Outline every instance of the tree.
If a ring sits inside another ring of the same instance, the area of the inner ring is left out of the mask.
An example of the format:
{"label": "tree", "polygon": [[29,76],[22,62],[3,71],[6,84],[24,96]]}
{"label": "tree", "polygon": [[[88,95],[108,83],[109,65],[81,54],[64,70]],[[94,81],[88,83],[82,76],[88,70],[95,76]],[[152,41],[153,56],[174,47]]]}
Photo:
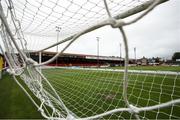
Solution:
{"label": "tree", "polygon": [[175,59],[180,59],[180,52],[175,52],[172,57],[172,60],[175,61],[177,60]]}

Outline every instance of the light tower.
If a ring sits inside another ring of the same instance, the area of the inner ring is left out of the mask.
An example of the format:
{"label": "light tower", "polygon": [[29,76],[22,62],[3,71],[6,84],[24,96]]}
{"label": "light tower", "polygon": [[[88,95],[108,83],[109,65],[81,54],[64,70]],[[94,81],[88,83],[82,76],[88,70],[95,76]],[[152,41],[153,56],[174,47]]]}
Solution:
{"label": "light tower", "polygon": [[122,66],[121,60],[122,58],[122,52],[121,47],[122,47],[120,42],[120,66]]}
{"label": "light tower", "polygon": [[[58,44],[59,34],[61,29],[62,28],[58,26],[54,27],[56,28],[57,36],[57,42]],[[56,59],[56,68],[58,65],[58,56]],[[56,51],[58,54],[58,46],[57,44]]]}
{"label": "light tower", "polygon": [[122,58],[122,53],[121,46],[121,42],[120,44],[120,58]]}
{"label": "light tower", "polygon": [[99,37],[96,37],[97,41],[97,67],[99,68],[100,67],[99,62]]}
{"label": "light tower", "polygon": [[136,47],[134,47],[134,54],[135,64],[137,60],[136,59]]}

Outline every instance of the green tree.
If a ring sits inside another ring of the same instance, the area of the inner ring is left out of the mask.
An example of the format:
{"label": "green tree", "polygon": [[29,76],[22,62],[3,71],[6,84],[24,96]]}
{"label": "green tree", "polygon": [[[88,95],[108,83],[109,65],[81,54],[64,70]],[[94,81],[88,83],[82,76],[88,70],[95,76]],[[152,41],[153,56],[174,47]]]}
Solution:
{"label": "green tree", "polygon": [[172,60],[175,61],[177,60],[175,59],[180,59],[180,52],[175,52],[172,57]]}

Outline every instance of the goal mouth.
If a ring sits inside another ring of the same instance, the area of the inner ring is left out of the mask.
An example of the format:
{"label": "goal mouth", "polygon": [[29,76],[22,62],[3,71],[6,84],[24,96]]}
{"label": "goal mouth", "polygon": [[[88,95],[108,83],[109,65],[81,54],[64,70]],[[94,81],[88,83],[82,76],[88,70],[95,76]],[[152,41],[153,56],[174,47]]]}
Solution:
{"label": "goal mouth", "polygon": [[[116,1],[108,0],[95,1],[91,0],[85,1],[73,1],[67,0],[63,3],[51,1],[26,1],[28,0],[17,1],[5,0],[0,2],[0,22],[1,24],[0,31],[2,42],[0,42],[0,48],[7,62],[9,67],[7,71],[11,74],[16,82],[30,99],[40,112],[44,118],[51,119],[108,119],[179,119],[180,104],[180,85],[178,81],[180,80],[178,72],[151,71],[135,70],[129,70],[128,66],[129,60],[128,43],[126,34],[123,27],[137,22],[160,4],[168,0],[120,0]],[[79,37],[104,26],[110,26],[114,29],[118,29],[122,35],[125,48],[124,69],[122,70],[117,70],[97,68],[47,67],[46,65],[54,61],[66,51]],[[30,42],[25,38],[24,34],[39,36],[39,37],[43,36],[47,37],[47,40],[51,38],[54,39],[57,33],[57,41],[54,43],[50,41],[44,48],[40,48],[34,52],[40,57],[36,61],[31,58],[31,50],[29,47]],[[42,55],[43,51],[53,48],[56,47],[58,52],[50,59],[43,61]],[[58,37],[60,30],[65,38],[58,42]],[[137,13],[140,13],[129,21],[124,19]],[[58,46],[63,44],[66,43],[60,51]]]}

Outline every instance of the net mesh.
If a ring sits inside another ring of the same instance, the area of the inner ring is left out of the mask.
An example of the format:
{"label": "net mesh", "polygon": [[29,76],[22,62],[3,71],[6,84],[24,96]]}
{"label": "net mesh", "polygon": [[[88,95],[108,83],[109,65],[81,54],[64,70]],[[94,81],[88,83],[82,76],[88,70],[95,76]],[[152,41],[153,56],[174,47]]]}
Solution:
{"label": "net mesh", "polygon": [[[107,14],[105,10],[103,1],[101,0],[90,0],[80,1],[74,0],[76,1],[70,0],[63,1],[57,0],[50,0],[34,1],[36,0],[30,1],[32,2],[28,1],[22,0],[24,1],[16,0],[18,1],[14,2],[14,6],[16,10],[17,15],[17,19],[20,20],[24,33],[32,34],[45,35],[54,35],[56,34],[54,30],[55,26],[59,26],[59,25],[63,28],[62,30],[62,34],[67,35],[74,34],[88,28],[96,23],[99,23],[107,19]],[[122,13],[142,4],[148,1],[146,0],[141,0],[137,1],[131,0],[115,0],[117,1],[110,0],[112,1],[107,1],[110,8],[109,10],[111,11],[113,17],[117,16],[120,13]]]}
{"label": "net mesh", "polygon": [[[9,67],[8,71],[14,78],[17,83],[31,100],[41,113],[43,117],[50,119],[58,119],[62,118],[71,119],[77,118],[82,119],[98,119],[96,118],[108,119],[179,119],[180,104],[180,94],[179,73],[175,72],[164,72],[146,71],[128,70],[128,44],[126,35],[123,29],[123,27],[136,22],[148,13],[159,4],[167,0],[106,0],[91,0],[81,1],[77,0],[55,1],[47,0],[37,1],[17,0],[13,1],[9,0],[3,0],[0,5],[1,40],[0,47],[8,63]],[[76,40],[81,36],[87,33],[107,25],[109,25],[113,28],[118,28],[122,34],[125,48],[125,66],[124,70],[81,68],[76,69],[60,68],[54,68],[43,66],[55,60],[60,55]],[[43,49],[37,51],[41,57],[42,50],[43,51],[64,43],[66,44],[55,56],[43,63],[38,63],[31,59],[29,52],[31,50],[28,45],[33,43],[25,39],[24,34],[39,36],[45,36],[54,39],[57,33],[54,29],[59,25],[64,39],[58,42],[47,42]],[[142,11],[144,11],[138,16],[128,21],[124,21],[123,18],[125,18]]]}

